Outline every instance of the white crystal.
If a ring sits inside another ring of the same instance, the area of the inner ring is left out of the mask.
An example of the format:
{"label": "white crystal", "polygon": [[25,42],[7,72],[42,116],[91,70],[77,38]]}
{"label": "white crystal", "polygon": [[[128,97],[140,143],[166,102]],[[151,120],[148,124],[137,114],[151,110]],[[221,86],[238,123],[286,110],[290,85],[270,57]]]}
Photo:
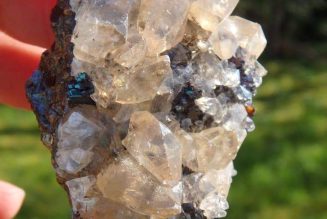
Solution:
{"label": "white crystal", "polygon": [[195,71],[195,76],[194,74],[195,79],[194,83],[198,86],[202,87],[202,89],[214,90],[217,85],[222,85],[224,80],[224,71],[223,66],[218,57],[213,54],[207,52],[205,53],[201,53],[194,59],[193,63],[193,68]]}
{"label": "white crystal", "polygon": [[116,102],[124,104],[128,104],[144,102],[150,100],[154,98],[164,80],[172,75],[172,71],[170,67],[170,62],[168,56],[163,56],[156,58],[150,58],[146,59],[139,65],[124,74],[115,75],[113,84],[114,86],[114,92],[116,96]]}
{"label": "white crystal", "polygon": [[255,87],[260,87],[261,86],[263,81],[262,77],[258,76],[259,75],[254,75],[253,78],[254,83]]}
{"label": "white crystal", "polygon": [[233,90],[236,95],[239,100],[246,101],[252,101],[253,95],[248,89],[243,86],[240,86],[233,89]]}
{"label": "white crystal", "polygon": [[221,85],[229,87],[236,87],[240,85],[240,70],[236,69],[234,65],[230,64],[226,61],[220,61],[218,57],[214,54],[208,52],[204,52],[197,55],[193,62],[193,68],[195,72],[195,75],[193,75],[193,83],[199,87],[203,90],[204,94],[210,94],[216,87]]}
{"label": "white crystal", "polygon": [[[214,128],[206,129],[198,133],[188,133],[182,130],[177,128],[174,132],[180,143],[182,144],[183,152],[182,161],[183,159],[183,165],[189,168],[194,171],[201,172],[206,172],[211,169],[219,170],[225,168],[235,157],[237,153],[242,142],[240,138],[242,137],[241,133],[234,131],[228,131],[221,127],[216,127]],[[243,129],[239,129],[245,132],[245,136],[247,132]]]}
{"label": "white crystal", "polygon": [[[128,122],[130,120],[131,116],[134,112],[139,111],[141,110],[139,106],[135,104],[131,105],[127,104],[123,104],[113,118],[116,123],[121,123]],[[147,109],[142,109],[145,110]]]}
{"label": "white crystal", "polygon": [[69,2],[72,9],[75,13],[77,13],[79,8],[79,6],[80,8],[82,4],[82,0],[70,0]]}
{"label": "white crystal", "polygon": [[196,105],[201,109],[201,111],[210,115],[213,116],[217,114],[217,112],[221,112],[222,110],[222,106],[218,99],[216,98],[202,97],[199,99],[195,100]]}
{"label": "white crystal", "polygon": [[263,65],[257,61],[255,63],[255,69],[257,74],[261,77],[262,77],[266,76],[268,72],[264,67],[265,66],[261,66]]}
{"label": "white crystal", "polygon": [[214,193],[210,193],[200,204],[200,209],[204,210],[204,214],[208,219],[221,218],[225,217],[227,214],[226,210],[229,208],[228,201],[227,203],[226,197],[222,196],[217,192],[212,192]]}
{"label": "white crystal", "polygon": [[181,178],[182,152],[182,148],[179,142],[170,129],[160,122],[151,114],[148,112],[144,111],[142,112],[136,112],[131,116],[128,136],[124,139],[123,144],[131,155],[143,166],[162,182],[172,182],[176,184]]}
{"label": "white crystal", "polygon": [[200,195],[202,195],[199,190],[199,185],[198,185],[200,180],[203,175],[202,173],[192,173],[192,174],[184,176],[183,177],[183,203],[192,203],[196,202],[200,199]]}
{"label": "white crystal", "polygon": [[96,123],[87,118],[81,113],[77,111],[73,111],[70,115],[67,120],[61,123],[58,128],[58,149],[67,149],[82,148],[86,150],[90,150],[94,146],[94,142],[98,137],[102,127]]}
{"label": "white crystal", "polygon": [[113,102],[114,98],[112,85],[113,81],[113,75],[111,74],[112,70],[107,68],[98,66],[90,63],[79,60],[76,58],[74,58],[71,65],[72,71],[72,75],[76,77],[79,73],[84,72],[88,74],[91,77],[93,85],[94,85],[95,91],[91,96],[91,97],[97,104],[98,105],[104,108],[106,108]]}
{"label": "white crystal", "polygon": [[102,198],[98,198],[94,206],[88,211],[84,213],[85,212],[80,212],[82,218],[99,219],[149,219],[149,217],[144,215],[139,214],[127,208],[123,205],[105,198],[100,197]]}
{"label": "white crystal", "polygon": [[94,198],[87,198],[87,194],[90,189],[95,183],[95,177],[93,176],[85,176],[87,177],[77,178],[66,182],[67,187],[68,187],[71,199],[73,210],[74,212],[81,211],[87,211],[95,205],[96,199]]}
{"label": "white crystal", "polygon": [[210,169],[222,169],[226,167],[230,161],[234,159],[238,150],[240,145],[237,136],[234,132],[230,132],[220,127],[215,127],[217,128],[212,128],[201,131],[203,132],[197,133],[192,135],[194,139],[197,151],[197,158],[199,170],[205,172]]}
{"label": "white crystal", "polygon": [[85,167],[91,162],[93,154],[91,151],[95,145],[98,139],[102,132],[103,127],[96,123],[88,119],[81,113],[77,111],[73,111],[69,116],[67,120],[59,124],[58,131],[58,147],[56,155],[56,160],[58,165],[60,169],[64,170],[70,173],[76,173]]}
{"label": "white crystal", "polygon": [[91,1],[85,4],[83,12],[78,13],[76,17],[77,21],[72,39],[75,46],[74,49],[74,54],[78,59],[95,64],[104,65],[104,60],[109,53],[125,43],[127,37],[129,22],[129,14],[137,4],[134,0],[100,0],[96,1]]}
{"label": "white crystal", "polygon": [[224,114],[224,110],[223,106],[217,98],[202,97],[199,99],[195,100],[196,105],[200,108],[201,111],[209,115],[213,116],[215,121],[218,122],[220,122]]}
{"label": "white crystal", "polygon": [[174,216],[181,212],[181,190],[167,186],[160,185],[158,181],[147,171],[128,155],[121,154],[118,161],[109,165],[97,178],[97,185],[102,194],[107,198],[125,205],[129,208],[141,214],[150,215],[154,215],[164,217]]}
{"label": "white crystal", "polygon": [[230,63],[226,61],[222,61],[223,69],[223,76],[224,76],[222,80],[222,86],[233,87],[231,88],[236,87],[240,85],[240,72],[234,65],[228,64]]}
{"label": "white crystal", "polygon": [[192,4],[191,6],[190,13],[189,17],[196,22],[204,29],[210,31],[214,31],[219,23],[228,16],[230,15],[236,6],[239,0],[195,0]]}
{"label": "white crystal", "polygon": [[141,33],[145,39],[147,43],[148,50],[148,54],[153,55],[157,55],[171,48],[181,41],[183,37],[186,25],[187,15],[190,5],[189,0],[181,0],[177,1],[171,0],[167,1],[159,0],[142,0],[141,9],[140,14],[138,20],[138,26]]}
{"label": "white crystal", "polygon": [[[82,71],[88,74],[94,87],[94,93],[89,96],[96,102],[97,108],[85,105],[70,109],[69,113],[65,114],[58,127],[55,151],[55,162],[57,173],[65,180],[96,173],[98,175],[74,179],[66,182],[69,190],[74,212],[82,218],[143,219],[178,219],[182,210],[182,203],[191,204],[208,219],[225,217],[228,207],[227,198],[233,177],[236,173],[233,166],[233,161],[248,132],[253,131],[255,126],[245,107],[252,99],[267,72],[257,60],[266,45],[266,40],[260,25],[235,16],[229,17],[239,0],[69,0],[72,9],[75,13],[76,24],[72,38],[74,56],[71,65],[71,75],[77,77]],[[189,92],[185,88],[189,86],[195,91]]]}
{"label": "white crystal", "polygon": [[73,74],[76,75],[81,72],[86,72],[91,76],[95,89],[95,93],[91,95],[92,99],[99,105],[106,109],[111,104],[117,102],[124,104],[135,104],[147,101],[152,100],[160,90],[160,86],[164,81],[167,78],[171,77],[172,73],[170,66],[170,62],[168,56],[163,56],[156,58],[147,58],[138,65],[129,69],[123,67],[119,65],[115,65],[110,68],[104,68],[74,59],[72,65]]}
{"label": "white crystal", "polygon": [[232,177],[234,176],[235,172],[232,161],[226,168],[220,170],[216,170],[212,169],[205,173],[193,173],[189,175],[183,177],[183,203],[201,203],[205,199],[206,199],[209,194],[216,192],[222,197],[228,198],[227,197],[232,181]]}
{"label": "white crystal", "polygon": [[87,166],[92,160],[94,153],[89,151],[88,151],[78,148],[70,150],[58,150],[57,156],[56,157],[56,161],[60,169],[64,170],[69,173],[76,173],[78,172]]}
{"label": "white crystal", "polygon": [[247,117],[247,112],[243,104],[232,104],[228,109],[228,111],[224,119],[224,121],[225,121],[223,126],[228,130],[230,131],[237,130],[241,128],[241,125]]}
{"label": "white crystal", "polygon": [[255,130],[255,126],[254,122],[251,118],[247,117],[244,123],[245,123],[244,125],[246,130],[249,132],[253,132]]}
{"label": "white crystal", "polygon": [[209,40],[212,46],[215,53],[222,59],[228,59],[235,55],[237,49],[240,47],[246,51],[249,55],[258,58],[261,54],[266,46],[267,42],[262,29],[260,25],[256,23],[247,20],[236,16],[232,16],[227,18],[221,23],[217,27],[217,28],[213,33]]}
{"label": "white crystal", "polygon": [[112,53],[112,57],[114,61],[125,67],[130,68],[134,67],[135,66],[141,62],[145,57],[147,49],[146,43],[142,36],[135,31],[131,33],[130,32],[127,41],[124,45],[120,47]]}
{"label": "white crystal", "polygon": [[179,129],[174,132],[174,133],[178,139],[182,146],[182,159],[183,165],[193,170],[198,170],[197,154],[196,147],[194,144],[194,140],[192,136],[188,133],[181,129]]}
{"label": "white crystal", "polygon": [[197,44],[197,46],[200,50],[202,52],[207,52],[210,46],[210,45],[207,41],[199,40]]}
{"label": "white crystal", "polygon": [[210,192],[216,191],[222,196],[227,197],[232,182],[232,178],[235,170],[234,169],[233,162],[230,162],[226,167],[226,168],[219,170],[213,170],[215,169],[210,170],[200,179],[199,184],[199,188],[202,193],[207,194],[212,193]]}
{"label": "white crystal", "polygon": [[99,77],[97,79],[93,81],[93,84],[95,88],[95,92],[91,95],[91,97],[97,104],[99,106],[106,108],[112,103],[113,103],[114,97],[112,89],[111,90],[112,86],[113,79],[111,75],[100,75],[100,73],[95,77]]}

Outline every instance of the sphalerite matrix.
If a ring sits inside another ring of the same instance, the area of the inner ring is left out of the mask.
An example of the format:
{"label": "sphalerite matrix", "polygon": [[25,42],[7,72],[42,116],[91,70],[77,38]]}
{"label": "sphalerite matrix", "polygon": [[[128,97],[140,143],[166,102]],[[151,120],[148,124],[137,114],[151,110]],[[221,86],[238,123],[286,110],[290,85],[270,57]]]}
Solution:
{"label": "sphalerite matrix", "polygon": [[56,39],[52,49],[44,53],[39,68],[27,83],[27,95],[37,116],[42,133],[42,141],[50,149],[58,181],[68,192],[73,212],[73,218],[94,219],[209,219],[226,217],[228,207],[227,196],[235,173],[233,161],[247,134],[255,129],[253,121],[254,110],[252,99],[267,72],[257,60],[266,46],[266,40],[260,25],[237,16],[230,16],[239,0],[70,0],[59,0],[51,18]]}

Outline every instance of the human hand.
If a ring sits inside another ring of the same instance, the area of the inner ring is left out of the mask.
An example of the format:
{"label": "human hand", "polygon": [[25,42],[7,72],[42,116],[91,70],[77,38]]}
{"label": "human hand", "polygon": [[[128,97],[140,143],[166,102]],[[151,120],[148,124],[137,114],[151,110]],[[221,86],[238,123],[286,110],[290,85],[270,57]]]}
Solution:
{"label": "human hand", "polygon": [[8,183],[1,181],[0,182],[0,219],[11,219],[16,215],[22,204],[23,200],[25,196],[25,192],[21,189]]}
{"label": "human hand", "polygon": [[[57,0],[31,0],[27,1],[15,0],[1,0],[0,3],[0,103],[3,103],[22,108],[29,109],[29,105],[25,97],[25,82],[32,72],[38,65],[41,54],[45,48],[50,47],[53,41],[53,36],[50,24],[50,18],[51,10],[54,6]],[[0,219],[9,219],[13,218],[21,207],[25,194],[23,190],[6,182],[0,181]]]}
{"label": "human hand", "polygon": [[27,1],[15,0],[1,0],[0,3],[0,103],[2,103],[22,108],[29,109],[30,107],[25,96],[25,83],[31,74],[38,66],[42,52],[52,44],[54,37],[51,29],[50,18],[52,8],[56,5],[56,0],[31,0]]}

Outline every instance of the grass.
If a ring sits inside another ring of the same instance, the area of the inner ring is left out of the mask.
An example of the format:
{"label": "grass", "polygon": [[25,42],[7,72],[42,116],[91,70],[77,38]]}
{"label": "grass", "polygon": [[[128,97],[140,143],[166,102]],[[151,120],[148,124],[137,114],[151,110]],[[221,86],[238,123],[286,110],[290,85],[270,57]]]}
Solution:
{"label": "grass", "polygon": [[64,191],[57,185],[54,172],[51,167],[50,156],[49,152],[40,143],[38,130],[34,115],[30,112],[15,110],[7,107],[1,106],[0,111],[1,116],[0,121],[0,179],[6,180],[24,188],[27,194],[25,202],[21,211],[16,219],[62,219],[70,217],[70,211]]}
{"label": "grass", "polygon": [[327,219],[327,176],[325,168],[327,163],[327,66],[323,64],[309,65],[307,63],[272,61],[266,64],[270,72],[256,99],[257,111],[256,119],[257,130],[249,135],[240,152],[235,163],[239,173],[234,181],[230,196],[231,209],[228,218],[262,219],[288,219],[292,218]]}
{"label": "grass", "polygon": [[[249,135],[239,153],[235,165],[239,173],[234,179],[229,199],[231,207],[227,219],[292,219],[327,219],[327,176],[326,171],[327,161],[327,66],[323,63],[310,64],[296,61],[270,61],[265,63],[270,73],[267,77],[256,99],[257,112],[256,119],[257,130]],[[38,131],[34,116],[30,113],[0,106],[0,178],[16,184],[24,188],[27,193],[27,199],[17,219],[63,219],[71,217],[65,193],[56,183],[54,173],[51,167],[50,156],[47,150],[40,144]]]}

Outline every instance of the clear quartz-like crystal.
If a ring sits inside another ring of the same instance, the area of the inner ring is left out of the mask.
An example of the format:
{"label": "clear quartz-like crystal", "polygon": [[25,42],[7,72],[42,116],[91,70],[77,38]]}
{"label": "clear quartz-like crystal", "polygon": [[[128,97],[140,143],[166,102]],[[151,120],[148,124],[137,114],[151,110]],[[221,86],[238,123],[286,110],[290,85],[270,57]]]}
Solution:
{"label": "clear quartz-like crystal", "polygon": [[182,145],[183,149],[183,164],[189,168],[195,171],[206,172],[211,169],[219,170],[225,168],[235,157],[238,150],[240,146],[240,142],[239,137],[236,132],[228,131],[220,127],[215,128],[207,129],[199,133],[189,134],[181,130],[175,132],[175,133]]}
{"label": "clear quartz-like crystal", "polygon": [[171,48],[175,45],[182,40],[187,19],[187,15],[190,5],[190,0],[181,0],[177,1],[171,0],[167,1],[159,0],[142,0],[141,8],[140,13],[138,20],[138,27],[140,31],[145,39],[147,43],[148,49],[148,54],[157,55]]}
{"label": "clear quartz-like crystal", "polygon": [[80,112],[73,112],[69,117],[66,122],[59,125],[58,132],[58,148],[56,156],[56,160],[58,165],[61,169],[66,171],[70,173],[76,173],[88,165],[92,159],[93,154],[91,150],[95,145],[96,140],[99,136],[102,127],[95,122],[87,118]]}
{"label": "clear quartz-like crystal", "polygon": [[86,150],[90,149],[94,146],[92,143],[97,137],[101,128],[96,122],[92,121],[80,112],[72,112],[67,121],[63,123],[59,126],[58,133],[58,140],[59,138],[58,147],[61,149],[72,149],[77,147],[86,149]]}
{"label": "clear quartz-like crystal", "polygon": [[131,155],[121,155],[119,160],[109,165],[97,178],[97,186],[104,196],[105,197],[125,205],[131,209],[142,214],[153,215],[164,217],[172,216],[178,214],[181,210],[181,191],[168,186],[161,185],[149,172],[137,163],[138,162],[129,156]]}
{"label": "clear quartz-like crystal", "polygon": [[131,117],[129,131],[128,135],[123,142],[124,145],[132,156],[143,166],[161,181],[169,183],[170,182],[175,183],[180,180],[182,171],[181,166],[182,160],[181,153],[182,149],[180,143],[170,130],[163,124],[156,119],[153,115],[148,112],[135,112]]}
{"label": "clear quartz-like crystal", "polygon": [[214,117],[214,120],[218,122],[221,121],[222,118],[224,114],[224,109],[222,105],[219,100],[220,99],[215,98],[203,97],[201,98],[196,100],[195,102],[197,106],[201,109],[201,111],[209,115]]}
{"label": "clear quartz-like crystal", "polygon": [[220,61],[218,57],[214,54],[207,52],[203,52],[205,53],[201,53],[194,59],[193,68],[195,72],[194,78],[194,82],[197,86],[201,87],[204,93],[210,93],[215,87],[220,85],[234,88],[240,85],[240,71],[232,65],[226,61]]}
{"label": "clear quartz-like crystal", "polygon": [[255,66],[255,70],[257,74],[261,77],[263,77],[267,75],[267,71],[262,64],[257,61],[256,60]]}
{"label": "clear quartz-like crystal", "polygon": [[260,56],[266,46],[267,42],[262,29],[260,25],[237,16],[232,16],[227,18],[221,23],[217,27],[217,28],[213,33],[209,40],[212,46],[215,53],[222,59],[228,59],[235,55],[237,49],[240,47],[245,50],[247,54],[256,58]]}
{"label": "clear quartz-like crystal", "polygon": [[77,178],[66,182],[66,184],[69,190],[70,195],[73,208],[74,212],[79,210],[83,211],[87,211],[88,209],[92,208],[96,201],[96,199],[94,198],[87,198],[87,194],[90,189],[95,183],[95,177],[93,176],[85,176],[87,177]]}
{"label": "clear quartz-like crystal", "polygon": [[195,0],[192,4],[189,15],[191,19],[198,23],[203,29],[210,31],[214,31],[220,22],[232,13],[232,12],[236,6],[239,0]]}
{"label": "clear quartz-like crystal", "polygon": [[[115,219],[176,219],[193,218],[184,206],[192,206],[194,213],[200,217],[211,219],[225,217],[228,209],[227,196],[235,173],[233,161],[248,132],[254,131],[252,100],[267,71],[257,60],[266,45],[266,40],[260,25],[235,16],[230,16],[239,0],[70,0],[70,5],[75,14],[76,23],[71,41],[74,45],[68,89],[67,107],[55,133],[44,133],[43,141],[50,147],[54,145],[54,158],[56,170],[61,182],[67,186],[73,207],[74,217],[98,219],[106,218]],[[80,78],[82,72],[90,77]]]}
{"label": "clear quartz-like crystal", "polygon": [[251,118],[247,117],[244,123],[245,123],[244,126],[245,124],[245,129],[249,132],[253,132],[255,130],[255,126],[254,122]]}
{"label": "clear quartz-like crystal", "polygon": [[222,196],[227,197],[232,181],[232,179],[234,171],[234,167],[232,162],[230,162],[224,169],[218,170],[213,170],[215,169],[210,170],[203,176],[199,182],[199,188],[203,193],[208,194],[212,192],[212,191],[216,191]]}
{"label": "clear quartz-like crystal", "polygon": [[88,165],[92,160],[94,154],[92,152],[78,148],[69,150],[62,150],[58,151],[56,159],[56,161],[59,167],[69,173],[76,173]]}
{"label": "clear quartz-like crystal", "polygon": [[[209,195],[213,193],[219,194],[220,197],[226,199],[232,182],[232,178],[234,175],[234,168],[232,162],[226,166],[226,168],[220,170],[216,170],[212,169],[205,173],[206,174],[200,173],[193,173],[189,175],[183,177],[183,203],[189,203],[204,204],[204,202],[216,201],[214,200],[210,200],[216,197]],[[205,208],[201,210],[206,210]]]}
{"label": "clear quartz-like crystal", "polygon": [[236,133],[228,131],[220,127],[211,128],[198,133],[192,135],[194,139],[197,152],[197,159],[199,170],[205,172],[211,169],[221,169],[226,167],[235,157],[240,145]]}
{"label": "clear quartz-like crystal", "polygon": [[149,217],[148,216],[139,214],[129,209],[123,205],[116,202],[114,202],[108,199],[103,198],[99,198],[91,209],[88,209],[88,211],[82,213],[82,216],[84,216],[84,218],[88,218],[113,219],[149,219]]}
{"label": "clear quartz-like crystal", "polygon": [[183,130],[176,130],[175,134],[181,144],[182,148],[182,161],[185,166],[193,170],[197,170],[198,169],[197,154],[196,148],[194,144],[194,140],[192,136],[188,133]]}
{"label": "clear quartz-like crystal", "polygon": [[232,65],[226,61],[222,61],[224,77],[222,83],[223,86],[231,87],[233,88],[239,86],[241,82],[240,79],[240,70],[238,69],[233,65]]}
{"label": "clear quartz-like crystal", "polygon": [[140,34],[135,31],[131,32],[130,32],[126,42],[123,46],[120,47],[112,53],[112,58],[113,56],[114,61],[125,67],[130,68],[135,66],[141,62],[145,57],[147,49],[146,43],[144,39]]}
{"label": "clear quartz-like crystal", "polygon": [[203,175],[202,173],[194,173],[183,177],[183,203],[193,203],[193,202],[198,200],[199,198],[199,194],[200,192],[198,186],[199,188],[199,182]]}
{"label": "clear quartz-like crystal", "polygon": [[167,56],[163,56],[156,58],[147,58],[141,63],[137,66],[128,71],[123,74],[118,74],[114,76],[114,80],[113,85],[115,87],[114,92],[117,98],[115,98],[118,103],[127,104],[144,102],[153,99],[158,91],[165,78],[171,76],[172,72],[169,59]]}
{"label": "clear quartz-like crystal", "polygon": [[204,89],[213,89],[218,85],[219,85],[223,84],[224,78],[225,76],[223,66],[219,59],[216,55],[207,52],[205,53],[200,53],[195,59],[193,63],[193,68],[195,71],[197,77],[195,77],[195,83],[199,85],[200,86],[204,87]]}
{"label": "clear quartz-like crystal", "polygon": [[106,0],[100,0],[98,1],[88,1],[86,2],[82,11],[78,13],[76,18],[78,21],[74,31],[74,35],[71,41],[75,44],[74,51],[74,55],[81,60],[96,64],[103,64],[105,58],[109,53],[125,43],[128,33],[129,19],[129,14],[137,4],[136,5],[136,0],[122,0],[118,1]]}
{"label": "clear quartz-like crystal", "polygon": [[224,119],[225,121],[224,126],[227,130],[231,131],[236,130],[241,128],[241,125],[246,118],[247,117],[247,113],[245,108],[244,105],[240,104],[232,104],[228,109],[228,111]]}
{"label": "clear quartz-like crystal", "polygon": [[[115,145],[119,144],[119,140],[112,119],[105,114],[98,112],[95,107],[84,105],[75,107],[68,112],[63,118],[59,125],[57,132],[57,146],[54,158],[57,165],[57,170],[61,172],[61,176],[68,174],[77,174],[83,170],[83,171],[93,165],[100,165],[106,157],[111,155],[108,153],[109,145],[113,150],[117,150]],[[104,152],[107,154],[101,154],[101,158],[99,153],[103,153]]]}
{"label": "clear quartz-like crystal", "polygon": [[215,192],[211,193],[206,197],[202,201],[200,205],[200,209],[204,210],[204,214],[207,218],[212,219],[217,218],[221,218],[226,217],[227,213],[226,211],[229,207],[228,203],[225,197],[220,195],[218,192]]}

